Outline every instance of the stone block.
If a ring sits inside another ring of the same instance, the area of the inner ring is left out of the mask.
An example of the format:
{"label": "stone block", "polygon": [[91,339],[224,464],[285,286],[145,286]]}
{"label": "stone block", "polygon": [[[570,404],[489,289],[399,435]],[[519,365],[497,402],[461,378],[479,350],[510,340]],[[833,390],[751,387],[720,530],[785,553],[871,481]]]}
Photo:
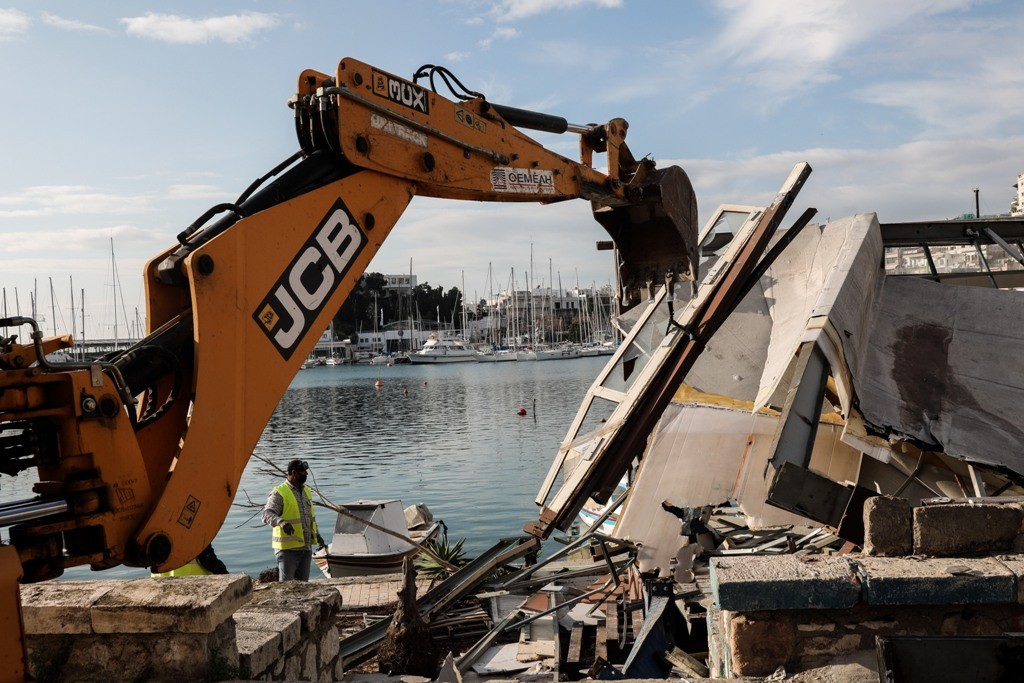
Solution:
{"label": "stone block", "polygon": [[252,580],[246,575],[230,575],[221,575],[139,579],[122,582],[117,591],[109,591],[95,601],[90,611],[93,631],[99,633],[210,633],[229,618],[239,607],[247,602],[252,590]]}
{"label": "stone block", "polygon": [[280,633],[282,640],[282,651],[287,652],[299,642],[301,635],[301,620],[298,612],[280,612],[269,610],[250,611],[250,605],[247,605],[234,615],[237,630],[241,630]]}
{"label": "stone block", "polygon": [[942,605],[1008,603],[1015,603],[1017,594],[1016,577],[1005,566],[991,558],[934,558],[928,559],[859,557],[857,561],[864,581],[866,603],[873,605]]}
{"label": "stone block", "polygon": [[318,644],[319,669],[324,669],[338,654],[340,650],[340,640],[338,631],[336,627],[332,625],[322,635]]}
{"label": "stone block", "polygon": [[254,592],[252,599],[246,606],[246,612],[267,611],[288,612],[298,614],[302,622],[302,630],[307,633],[315,632],[323,617],[332,617],[341,607],[341,597],[337,590],[331,586],[314,583],[291,581],[267,584]]}
{"label": "stone block", "polygon": [[284,669],[284,680],[291,681],[301,680],[302,663],[302,659],[297,652],[294,654],[289,654],[286,658]]}
{"label": "stone block", "polygon": [[798,647],[801,657],[807,657],[836,656],[848,654],[861,648],[862,642],[861,636],[857,634],[848,634],[837,637],[820,636],[808,638],[800,642]]}
{"label": "stone block", "polygon": [[728,625],[729,635],[729,649],[732,663],[731,676],[764,676],[772,674],[779,666],[783,666],[793,657],[795,641],[792,626],[786,622],[769,619],[753,619],[743,615],[731,618]]}
{"label": "stone block", "polygon": [[59,581],[22,585],[20,589],[24,621],[25,634],[80,634],[92,632],[92,622],[90,616],[90,609],[97,600],[109,591],[123,585],[123,581],[102,580],[98,581]]}
{"label": "stone block", "polygon": [[[34,674],[38,679],[60,680],[68,683],[101,681],[124,682],[143,680],[158,682],[163,681],[205,680],[209,671],[208,635],[203,634],[92,634],[30,637]],[[60,650],[60,657],[54,657],[56,650]],[[45,649],[45,658],[40,656]]]}
{"label": "stone block", "polygon": [[307,642],[302,647],[300,651],[300,657],[302,665],[302,679],[308,681],[314,681],[318,679],[317,653],[316,644],[312,642]]}
{"label": "stone block", "polygon": [[953,557],[986,552],[995,552],[1010,549],[1021,530],[1022,520],[1022,511],[1016,507],[996,504],[943,504],[916,507],[913,514],[913,530],[915,554],[934,556]]}
{"label": "stone block", "polygon": [[284,654],[281,644],[281,634],[274,632],[237,630],[236,640],[239,653],[239,664],[242,677],[247,678],[255,678],[265,673],[283,659]]}
{"label": "stone block", "polygon": [[1020,555],[1000,555],[995,558],[1014,575],[1016,586],[1016,603],[1024,603],[1024,556]]}
{"label": "stone block", "polygon": [[865,537],[864,552],[869,555],[888,556],[904,556],[913,554],[914,549],[913,520],[913,507],[910,502],[904,499],[885,496],[875,496],[866,501],[863,514],[864,518]]}
{"label": "stone block", "polygon": [[858,577],[845,557],[774,555],[712,558],[710,576],[715,603],[723,609],[743,612],[782,609],[847,608],[859,603],[861,590]]}

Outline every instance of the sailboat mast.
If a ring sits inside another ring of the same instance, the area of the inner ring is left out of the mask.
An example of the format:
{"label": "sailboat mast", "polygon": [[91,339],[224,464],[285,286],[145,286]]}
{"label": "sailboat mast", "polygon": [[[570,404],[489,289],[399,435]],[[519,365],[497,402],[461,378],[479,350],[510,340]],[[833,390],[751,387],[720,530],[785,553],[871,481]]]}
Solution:
{"label": "sailboat mast", "polygon": [[462,305],[462,335],[463,339],[468,339],[468,331],[467,316],[466,303],[465,288],[464,269],[461,273],[461,282],[460,297]]}
{"label": "sailboat mast", "polygon": [[55,298],[52,280],[52,277],[48,277],[51,302],[51,326],[54,337],[57,335],[56,324],[56,313]]}
{"label": "sailboat mast", "polygon": [[113,311],[113,316],[114,326],[113,330],[114,336],[114,345],[116,350],[119,339],[118,330],[117,307],[116,263],[114,257],[113,242],[111,237],[110,240],[111,264],[112,269]]}
{"label": "sailboat mast", "polygon": [[72,339],[77,338],[77,321],[75,315],[75,305],[73,283],[73,277],[69,274],[70,313],[70,317],[72,321]]}

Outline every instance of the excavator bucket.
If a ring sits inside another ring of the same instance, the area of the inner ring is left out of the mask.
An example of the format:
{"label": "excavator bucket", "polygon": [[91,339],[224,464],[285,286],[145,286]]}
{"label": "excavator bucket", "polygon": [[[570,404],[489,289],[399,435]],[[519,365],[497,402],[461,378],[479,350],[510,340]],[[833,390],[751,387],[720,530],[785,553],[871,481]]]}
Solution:
{"label": "excavator bucket", "polygon": [[649,171],[642,181],[626,189],[633,203],[624,206],[610,207],[593,203],[594,216],[614,240],[619,260],[619,288],[622,295],[620,313],[649,297],[648,292],[654,285],[689,280],[695,290],[699,260],[696,195],[687,175],[678,165]]}

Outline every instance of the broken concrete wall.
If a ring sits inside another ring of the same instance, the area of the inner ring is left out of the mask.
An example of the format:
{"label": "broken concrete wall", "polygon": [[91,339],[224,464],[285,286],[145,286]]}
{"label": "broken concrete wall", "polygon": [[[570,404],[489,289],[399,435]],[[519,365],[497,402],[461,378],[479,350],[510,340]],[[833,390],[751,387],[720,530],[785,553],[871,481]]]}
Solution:
{"label": "broken concrete wall", "polygon": [[[620,516],[614,537],[643,542],[642,572],[660,566],[662,576],[666,576],[669,562],[682,545],[679,520],[661,508],[661,502],[666,501],[677,507],[689,508],[721,504],[730,499],[738,500],[752,528],[807,523],[805,518],[765,503],[769,483],[764,474],[778,420],[778,415],[720,406],[673,402],[666,410],[643,460],[630,496]],[[861,454],[841,441],[842,426],[824,423],[819,426],[810,467],[823,475],[839,480],[856,479]]]}
{"label": "broken concrete wall", "polygon": [[1017,322],[1024,319],[1024,296],[1019,292],[943,285],[922,279],[886,277],[879,306],[866,340],[867,346],[864,371],[856,382],[864,419],[877,426],[887,426],[953,455],[982,463],[1005,466],[1024,474],[1024,421],[1021,408],[1024,403],[1024,327]]}

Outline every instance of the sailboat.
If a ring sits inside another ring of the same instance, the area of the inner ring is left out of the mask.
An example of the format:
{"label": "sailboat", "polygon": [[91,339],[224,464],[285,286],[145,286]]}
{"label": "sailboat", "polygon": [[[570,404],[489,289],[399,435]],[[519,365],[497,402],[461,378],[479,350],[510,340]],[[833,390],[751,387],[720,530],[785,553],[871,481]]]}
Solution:
{"label": "sailboat", "polygon": [[334,342],[335,338],[334,329],[334,320],[332,319],[329,329],[329,355],[325,362],[325,365],[330,366],[334,366],[342,364],[335,354]]}

